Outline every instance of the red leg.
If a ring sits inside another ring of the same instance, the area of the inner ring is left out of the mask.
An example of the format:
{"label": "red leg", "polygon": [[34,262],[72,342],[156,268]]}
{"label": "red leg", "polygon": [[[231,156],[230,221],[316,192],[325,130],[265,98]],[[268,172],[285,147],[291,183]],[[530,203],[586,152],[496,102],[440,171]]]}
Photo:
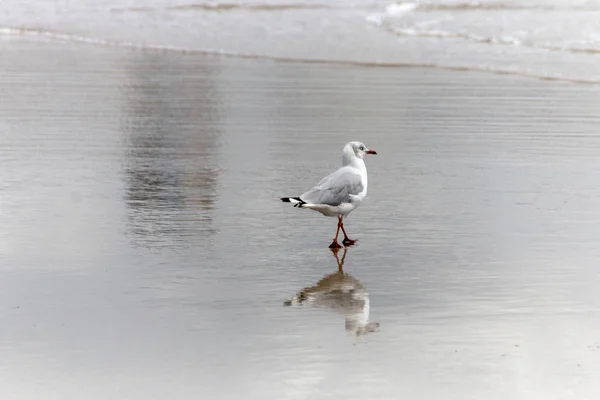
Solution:
{"label": "red leg", "polygon": [[343,246],[350,246],[355,244],[357,240],[353,240],[348,237],[344,228],[343,223],[341,217],[340,218],[340,227],[344,235],[344,240],[341,242],[345,245]]}
{"label": "red leg", "polygon": [[341,217],[338,217],[338,224],[336,232],[336,235],[329,247],[330,248],[338,248],[338,249],[342,247],[337,241],[339,235],[339,231],[341,227]]}

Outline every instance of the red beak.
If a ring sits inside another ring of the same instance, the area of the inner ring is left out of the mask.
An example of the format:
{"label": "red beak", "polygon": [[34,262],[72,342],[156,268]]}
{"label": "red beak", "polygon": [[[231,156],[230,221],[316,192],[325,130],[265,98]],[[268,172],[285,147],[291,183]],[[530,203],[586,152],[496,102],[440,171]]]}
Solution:
{"label": "red beak", "polygon": [[366,154],[378,155],[376,154],[378,153],[374,150],[369,150],[365,152],[367,153]]}

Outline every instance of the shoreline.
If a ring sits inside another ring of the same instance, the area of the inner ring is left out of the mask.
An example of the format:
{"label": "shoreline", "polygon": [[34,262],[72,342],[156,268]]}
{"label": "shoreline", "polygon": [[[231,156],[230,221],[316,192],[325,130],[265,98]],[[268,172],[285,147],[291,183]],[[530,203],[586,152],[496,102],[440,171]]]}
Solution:
{"label": "shoreline", "polygon": [[432,69],[461,72],[472,72],[503,76],[512,76],[542,81],[559,82],[581,85],[600,85],[600,80],[575,79],[564,77],[542,76],[518,71],[496,70],[473,67],[430,64],[425,63],[420,64],[385,62],[367,62],[367,61],[312,59],[275,56],[264,54],[249,54],[237,53],[215,50],[200,50],[158,45],[151,45],[130,42],[99,39],[91,37],[67,34],[49,31],[24,28],[6,27],[0,29],[0,38],[4,37],[10,40],[14,38],[29,40],[44,39],[48,42],[55,43],[79,44],[107,48],[129,49],[142,52],[174,53],[248,60],[261,60],[285,63],[314,64],[386,69],[393,68],[415,68]]}

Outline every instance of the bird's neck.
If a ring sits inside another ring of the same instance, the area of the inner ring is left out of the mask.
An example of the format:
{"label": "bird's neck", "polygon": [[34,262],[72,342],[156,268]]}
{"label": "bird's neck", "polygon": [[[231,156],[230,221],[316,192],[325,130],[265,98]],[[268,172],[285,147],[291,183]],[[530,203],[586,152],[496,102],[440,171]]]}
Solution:
{"label": "bird's neck", "polygon": [[354,156],[348,156],[344,155],[343,158],[343,166],[352,166],[362,171],[366,172],[366,166],[363,160]]}
{"label": "bird's neck", "polygon": [[353,154],[344,154],[342,157],[342,164],[344,167],[348,165],[361,169],[366,169],[365,162],[361,159],[357,157]]}

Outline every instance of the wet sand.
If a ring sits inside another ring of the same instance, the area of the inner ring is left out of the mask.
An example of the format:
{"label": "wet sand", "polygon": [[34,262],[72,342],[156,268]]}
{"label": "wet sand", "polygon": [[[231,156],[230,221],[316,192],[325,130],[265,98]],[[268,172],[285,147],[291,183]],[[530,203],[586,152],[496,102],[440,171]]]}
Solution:
{"label": "wet sand", "polygon": [[[1,189],[0,200],[0,398],[15,399],[183,399],[195,398],[367,399],[592,399],[600,392],[600,305],[597,240],[600,192],[595,174],[600,168],[599,87],[479,73],[415,68],[374,68],[227,58],[3,38],[0,62]],[[350,140],[361,140],[380,154],[367,160],[370,191],[366,201],[348,218],[346,228],[359,244],[347,250],[341,276],[337,261],[327,248],[335,229],[335,221],[279,202],[279,196],[297,195],[340,164],[342,145]],[[283,303],[309,287],[326,294],[329,303],[305,302],[285,307]],[[344,282],[360,293],[358,300],[341,299],[335,282]],[[376,331],[356,336],[354,327],[366,321],[381,324]]]}

